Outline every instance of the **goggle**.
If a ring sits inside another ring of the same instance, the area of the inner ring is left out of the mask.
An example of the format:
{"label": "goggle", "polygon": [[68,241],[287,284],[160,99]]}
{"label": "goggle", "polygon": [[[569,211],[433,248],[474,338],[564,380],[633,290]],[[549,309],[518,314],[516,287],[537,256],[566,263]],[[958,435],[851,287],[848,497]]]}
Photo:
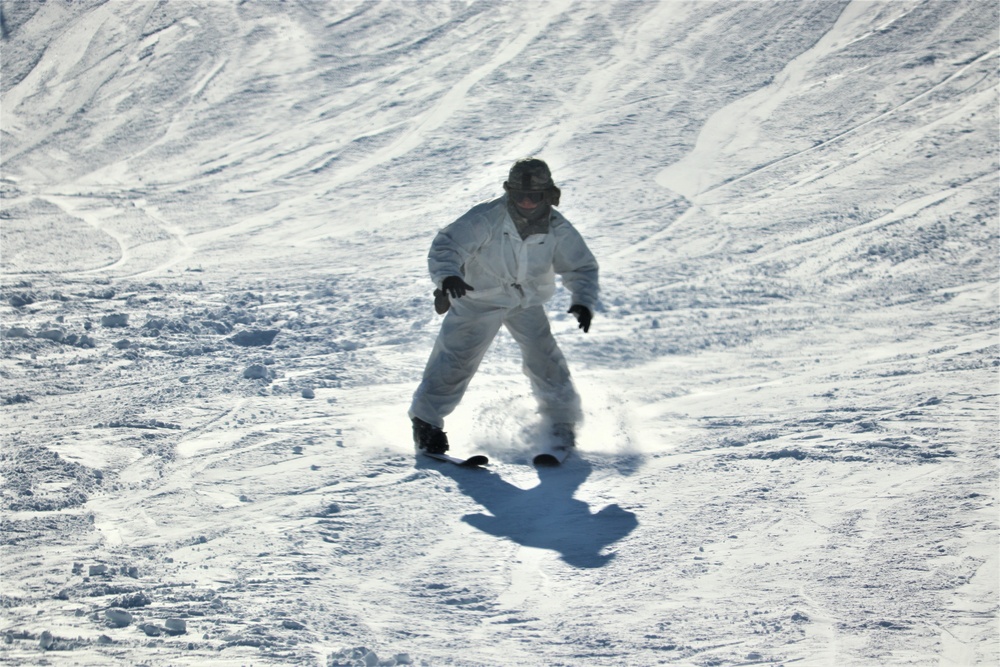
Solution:
{"label": "goggle", "polygon": [[528,201],[534,203],[541,203],[545,196],[545,191],[522,191],[512,190],[508,193],[514,202]]}

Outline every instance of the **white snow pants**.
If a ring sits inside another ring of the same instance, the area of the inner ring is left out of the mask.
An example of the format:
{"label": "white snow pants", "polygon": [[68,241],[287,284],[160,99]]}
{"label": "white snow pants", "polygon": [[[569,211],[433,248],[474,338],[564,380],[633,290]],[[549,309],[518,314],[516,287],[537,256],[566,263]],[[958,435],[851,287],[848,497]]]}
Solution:
{"label": "white snow pants", "polygon": [[577,423],[581,417],[580,400],[573,386],[566,361],[551,332],[548,319],[542,306],[506,308],[474,301],[468,297],[454,300],[445,318],[425,369],[422,381],[414,395],[409,415],[443,428],[444,420],[459,404],[472,378],[502,325],[506,327],[521,349],[524,372],[529,378],[541,415],[552,423]]}

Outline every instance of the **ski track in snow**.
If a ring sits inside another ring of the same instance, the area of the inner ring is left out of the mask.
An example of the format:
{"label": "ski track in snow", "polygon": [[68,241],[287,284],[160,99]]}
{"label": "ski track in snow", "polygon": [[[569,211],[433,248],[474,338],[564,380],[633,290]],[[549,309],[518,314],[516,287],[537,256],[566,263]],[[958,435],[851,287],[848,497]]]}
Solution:
{"label": "ski track in snow", "polygon": [[[4,3],[2,7],[2,366],[2,573],[0,662],[7,664],[152,665],[993,665],[998,661],[998,279],[997,6],[984,2],[553,2],[527,12],[517,3],[358,2],[329,3]],[[440,322],[431,309],[423,256],[435,231],[479,200],[496,195],[512,160],[534,152],[548,160],[563,191],[563,209],[602,261],[603,302],[588,336],[578,332],[560,291],[549,312],[586,406],[578,454],[554,471],[529,466],[542,433],[513,340],[499,336],[448,429],[455,454],[489,454],[488,470],[468,470],[414,457],[405,412]],[[132,615],[122,628],[108,620],[114,608]]]}

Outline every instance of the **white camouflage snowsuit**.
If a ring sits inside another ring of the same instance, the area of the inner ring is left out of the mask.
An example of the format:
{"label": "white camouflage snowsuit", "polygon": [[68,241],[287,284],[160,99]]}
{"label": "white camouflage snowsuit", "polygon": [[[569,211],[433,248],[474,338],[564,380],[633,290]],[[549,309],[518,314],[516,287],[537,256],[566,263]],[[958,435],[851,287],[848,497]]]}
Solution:
{"label": "white camouflage snowsuit", "polygon": [[479,204],[436,235],[427,260],[432,279],[439,288],[446,277],[458,276],[475,289],[461,298],[452,300],[408,414],[440,428],[446,416],[456,408],[501,325],[505,326],[521,348],[524,372],[529,378],[542,415],[552,423],[574,424],[580,420],[580,403],[565,360],[551,332],[543,305],[555,293],[555,273],[560,275],[563,285],[571,292],[572,302],[594,311],[598,295],[598,264],[577,230],[553,207],[547,234],[532,234],[523,241],[507,210],[507,195]]}

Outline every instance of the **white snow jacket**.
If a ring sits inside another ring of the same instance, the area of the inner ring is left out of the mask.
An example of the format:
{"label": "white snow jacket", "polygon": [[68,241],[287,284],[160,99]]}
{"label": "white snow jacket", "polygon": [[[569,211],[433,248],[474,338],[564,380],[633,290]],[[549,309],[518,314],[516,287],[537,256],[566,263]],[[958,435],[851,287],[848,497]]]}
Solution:
{"label": "white snow jacket", "polygon": [[559,274],[563,284],[572,294],[572,304],[584,305],[593,312],[598,300],[598,264],[579,233],[561,213],[552,208],[549,233],[532,235],[523,241],[507,210],[506,194],[495,199],[480,203],[436,235],[427,259],[432,281],[440,288],[443,280],[450,276],[459,276],[475,289],[462,297],[501,307],[529,307],[546,303],[555,293],[555,274]]}

